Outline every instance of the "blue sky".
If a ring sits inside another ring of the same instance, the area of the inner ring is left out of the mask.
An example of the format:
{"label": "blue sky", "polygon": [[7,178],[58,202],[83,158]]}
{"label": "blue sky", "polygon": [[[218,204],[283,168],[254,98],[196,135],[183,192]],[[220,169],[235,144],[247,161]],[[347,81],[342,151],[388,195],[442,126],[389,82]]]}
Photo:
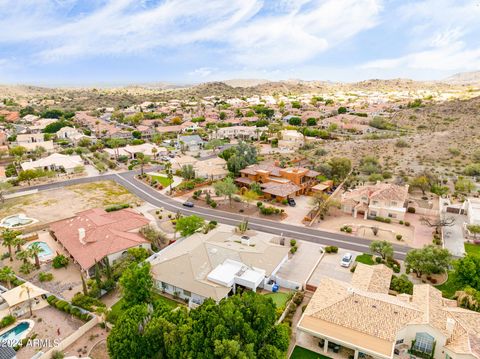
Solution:
{"label": "blue sky", "polygon": [[161,81],[192,83],[237,78],[262,78],[274,80],[298,78],[308,80],[355,81],[371,78],[386,78],[407,77],[417,79],[440,79],[457,72],[480,70],[480,0],[108,0],[0,0],[0,83],[22,83],[48,85],[98,85],[154,82]]}

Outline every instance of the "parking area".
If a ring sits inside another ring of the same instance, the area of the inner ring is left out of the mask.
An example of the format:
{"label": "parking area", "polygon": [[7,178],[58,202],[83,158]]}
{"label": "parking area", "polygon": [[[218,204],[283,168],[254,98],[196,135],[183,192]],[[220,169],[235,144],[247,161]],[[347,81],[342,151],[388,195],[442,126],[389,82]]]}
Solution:
{"label": "parking area", "polygon": [[452,226],[447,226],[443,228],[444,247],[450,251],[453,255],[457,256],[461,256],[465,255],[464,243],[465,241],[463,225],[467,220],[466,216],[452,213],[448,213],[443,216],[446,218],[454,218],[455,220]]}
{"label": "parking area", "polygon": [[298,251],[289,258],[287,262],[284,263],[276,274],[279,277],[286,280],[297,283],[302,284],[306,283],[308,277],[320,259],[322,254],[322,246],[318,245],[318,244],[297,240]]}
{"label": "parking area", "polygon": [[342,267],[340,264],[342,257],[347,253],[351,253],[353,256],[353,262],[355,261],[355,257],[361,253],[349,250],[339,249],[338,253],[334,254],[328,254],[326,253],[312,275],[308,282],[309,285],[318,286],[320,283],[322,277],[328,277],[336,279],[347,282],[350,282],[353,275],[350,271],[352,265],[348,268]]}
{"label": "parking area", "polygon": [[302,225],[304,217],[308,214],[313,207],[311,203],[313,197],[303,195],[294,197],[296,203],[295,207],[288,206],[280,207],[284,209],[287,216],[282,222],[290,224],[298,225]]}

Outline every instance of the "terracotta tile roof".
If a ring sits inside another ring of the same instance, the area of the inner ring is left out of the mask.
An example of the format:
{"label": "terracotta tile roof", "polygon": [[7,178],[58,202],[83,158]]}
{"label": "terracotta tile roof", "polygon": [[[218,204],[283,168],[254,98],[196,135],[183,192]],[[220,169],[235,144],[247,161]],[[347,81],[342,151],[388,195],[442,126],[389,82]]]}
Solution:
{"label": "terracotta tile roof", "polygon": [[387,183],[378,183],[374,185],[361,186],[349,192],[345,192],[342,197],[342,201],[350,199],[357,201],[362,201],[361,198],[366,196],[370,202],[373,199],[381,201],[397,201],[402,204],[407,199],[408,195],[408,186],[401,186],[393,184]]}
{"label": "terracotta tile roof", "polygon": [[272,182],[265,183],[261,185],[262,191],[265,193],[276,196],[282,197],[286,197],[290,195],[294,194],[301,189],[300,187],[290,182],[286,183],[279,183],[271,181]]}
{"label": "terracotta tile roof", "polygon": [[95,264],[95,261],[99,261],[108,255],[120,252],[143,243],[149,243],[144,238],[134,231],[148,224],[149,220],[142,215],[137,213],[130,209],[125,209],[112,212],[107,212],[102,209],[97,208],[77,213],[75,217],[56,222],[50,225],[50,229],[58,240],[74,258],[80,265],[83,269],[87,270]]}

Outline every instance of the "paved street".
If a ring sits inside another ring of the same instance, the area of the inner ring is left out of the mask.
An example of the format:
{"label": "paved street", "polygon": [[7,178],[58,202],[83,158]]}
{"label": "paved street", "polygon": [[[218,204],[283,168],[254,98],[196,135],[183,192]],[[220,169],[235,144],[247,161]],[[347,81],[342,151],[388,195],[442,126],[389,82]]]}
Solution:
{"label": "paved street", "polygon": [[[125,173],[107,174],[98,176],[78,178],[76,179],[39,185],[30,187],[24,190],[36,189],[40,191],[64,187],[69,185],[99,181],[104,180],[112,180],[118,183],[143,200],[157,207],[162,207],[168,210],[175,212],[179,211],[183,214],[187,215],[198,214],[208,220],[216,220],[217,222],[232,225],[236,225],[246,217],[242,215],[224,212],[218,210],[198,207],[191,208],[187,208],[177,201],[161,193],[134,178],[138,171],[123,172]],[[366,239],[349,235],[328,232],[317,229],[276,222],[272,220],[249,217],[249,227],[253,229],[262,231],[278,235],[282,235],[324,245],[332,245],[358,252],[364,252],[368,251],[370,241]],[[404,259],[409,247],[394,244],[394,254],[397,259]],[[156,169],[149,169],[152,171]]]}

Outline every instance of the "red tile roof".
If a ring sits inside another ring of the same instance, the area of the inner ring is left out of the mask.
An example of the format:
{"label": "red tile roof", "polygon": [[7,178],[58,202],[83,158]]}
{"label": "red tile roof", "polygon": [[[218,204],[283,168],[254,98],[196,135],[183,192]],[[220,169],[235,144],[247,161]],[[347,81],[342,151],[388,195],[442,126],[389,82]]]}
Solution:
{"label": "red tile roof", "polygon": [[149,243],[142,236],[137,233],[132,232],[149,223],[148,219],[130,209],[125,209],[112,212],[107,212],[102,209],[97,208],[77,213],[75,217],[56,222],[50,225],[50,229],[58,240],[83,269],[87,270],[94,265],[96,261],[102,260],[105,256],[120,252],[139,245],[143,243]]}

